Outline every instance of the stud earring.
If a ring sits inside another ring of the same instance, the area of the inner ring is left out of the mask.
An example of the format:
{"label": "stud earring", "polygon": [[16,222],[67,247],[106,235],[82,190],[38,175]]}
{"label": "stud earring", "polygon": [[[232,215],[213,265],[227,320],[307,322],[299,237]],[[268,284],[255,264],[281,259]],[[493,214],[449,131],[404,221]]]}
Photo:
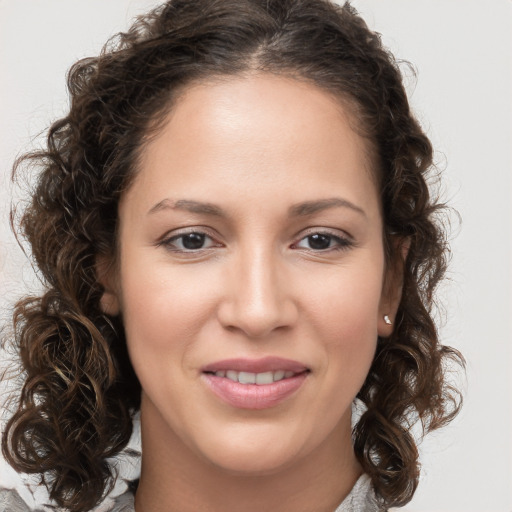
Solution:
{"label": "stud earring", "polygon": [[388,325],[392,325],[392,321],[390,319],[388,315],[384,315],[384,322]]}

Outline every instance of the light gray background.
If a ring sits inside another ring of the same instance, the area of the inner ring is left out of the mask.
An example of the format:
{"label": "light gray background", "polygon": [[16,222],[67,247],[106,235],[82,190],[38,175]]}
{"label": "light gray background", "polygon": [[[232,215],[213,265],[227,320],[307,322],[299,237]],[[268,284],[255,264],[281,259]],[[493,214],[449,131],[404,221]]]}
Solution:
{"label": "light gray background", "polygon": [[[465,406],[460,416],[450,427],[426,439],[422,446],[423,471],[420,486],[414,500],[402,510],[410,512],[512,512],[512,302],[511,298],[512,234],[512,98],[512,1],[505,0],[353,0],[371,27],[382,33],[384,42],[398,57],[412,61],[419,73],[418,81],[407,79],[412,105],[437,150],[437,162],[445,169],[445,197],[464,219],[461,226],[454,220],[453,260],[448,282],[442,289],[447,312],[442,334],[444,342],[460,349],[468,360]],[[17,154],[39,143],[36,135],[66,110],[65,71],[79,58],[97,53],[108,36],[127,27],[133,16],[159,3],[155,0],[0,0],[0,306],[5,316],[8,303],[34,284],[32,271],[9,231],[7,218],[11,196],[18,194],[9,181],[10,167]],[[0,460],[0,485],[23,487],[19,478]]]}

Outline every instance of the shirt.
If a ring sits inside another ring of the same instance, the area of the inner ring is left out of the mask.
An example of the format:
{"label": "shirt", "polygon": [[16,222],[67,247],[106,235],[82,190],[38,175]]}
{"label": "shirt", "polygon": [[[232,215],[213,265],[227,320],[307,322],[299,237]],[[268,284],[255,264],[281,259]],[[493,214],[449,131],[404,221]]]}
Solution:
{"label": "shirt", "polygon": [[[337,508],[334,512],[385,512],[385,508],[380,505],[377,499],[368,475],[363,474],[357,481],[349,494]],[[0,489],[0,512],[43,512],[42,509],[31,509],[14,489]],[[116,498],[109,512],[135,512],[134,505],[134,494],[130,491],[128,491]]]}

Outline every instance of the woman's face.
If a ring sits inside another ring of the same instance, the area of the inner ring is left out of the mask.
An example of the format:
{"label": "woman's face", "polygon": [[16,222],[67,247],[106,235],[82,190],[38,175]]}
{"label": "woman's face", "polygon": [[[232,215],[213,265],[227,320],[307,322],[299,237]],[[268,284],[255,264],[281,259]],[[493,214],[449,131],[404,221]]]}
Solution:
{"label": "woman's face", "polygon": [[106,292],[102,306],[111,313],[122,312],[130,357],[143,389],[142,424],[168,448],[234,472],[263,473],[278,470],[320,450],[339,449],[340,440],[349,445],[351,405],[370,368],[378,336],[391,334],[382,317],[394,307],[382,292],[385,272],[380,208],[366,141],[354,132],[340,103],[315,86],[272,75],[254,75],[190,87],[173,109],[161,131],[143,150],[138,176],[120,203],[120,261],[115,286]]}

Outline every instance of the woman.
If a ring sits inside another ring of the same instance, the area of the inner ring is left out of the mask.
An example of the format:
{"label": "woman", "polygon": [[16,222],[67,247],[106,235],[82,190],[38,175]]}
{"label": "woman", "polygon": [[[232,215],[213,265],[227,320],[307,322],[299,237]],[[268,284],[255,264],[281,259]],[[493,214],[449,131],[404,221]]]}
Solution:
{"label": "woman", "polygon": [[[410,427],[419,418],[427,432],[447,423],[458,409],[458,394],[445,383],[443,366],[458,354],[440,344],[430,315],[435,287],[445,270],[445,239],[426,182],[433,158],[430,144],[410,111],[395,60],[349,5],[339,7],[322,0],[296,0],[171,1],[140,20],[97,58],[77,62],[70,74],[71,112],[50,129],[47,150],[24,158],[41,166],[36,193],[19,222],[47,284],[45,294],[20,301],[15,311],[15,336],[26,378],[19,405],[6,427],[2,444],[5,457],[18,471],[42,474],[56,503],[72,511],[87,511],[99,503],[114,479],[111,459],[127,445],[134,416],[140,409],[143,451],[140,482],[116,506],[138,511],[239,510],[315,510],[377,510],[408,503],[418,483],[418,452]],[[354,400],[360,406],[352,418]]]}

